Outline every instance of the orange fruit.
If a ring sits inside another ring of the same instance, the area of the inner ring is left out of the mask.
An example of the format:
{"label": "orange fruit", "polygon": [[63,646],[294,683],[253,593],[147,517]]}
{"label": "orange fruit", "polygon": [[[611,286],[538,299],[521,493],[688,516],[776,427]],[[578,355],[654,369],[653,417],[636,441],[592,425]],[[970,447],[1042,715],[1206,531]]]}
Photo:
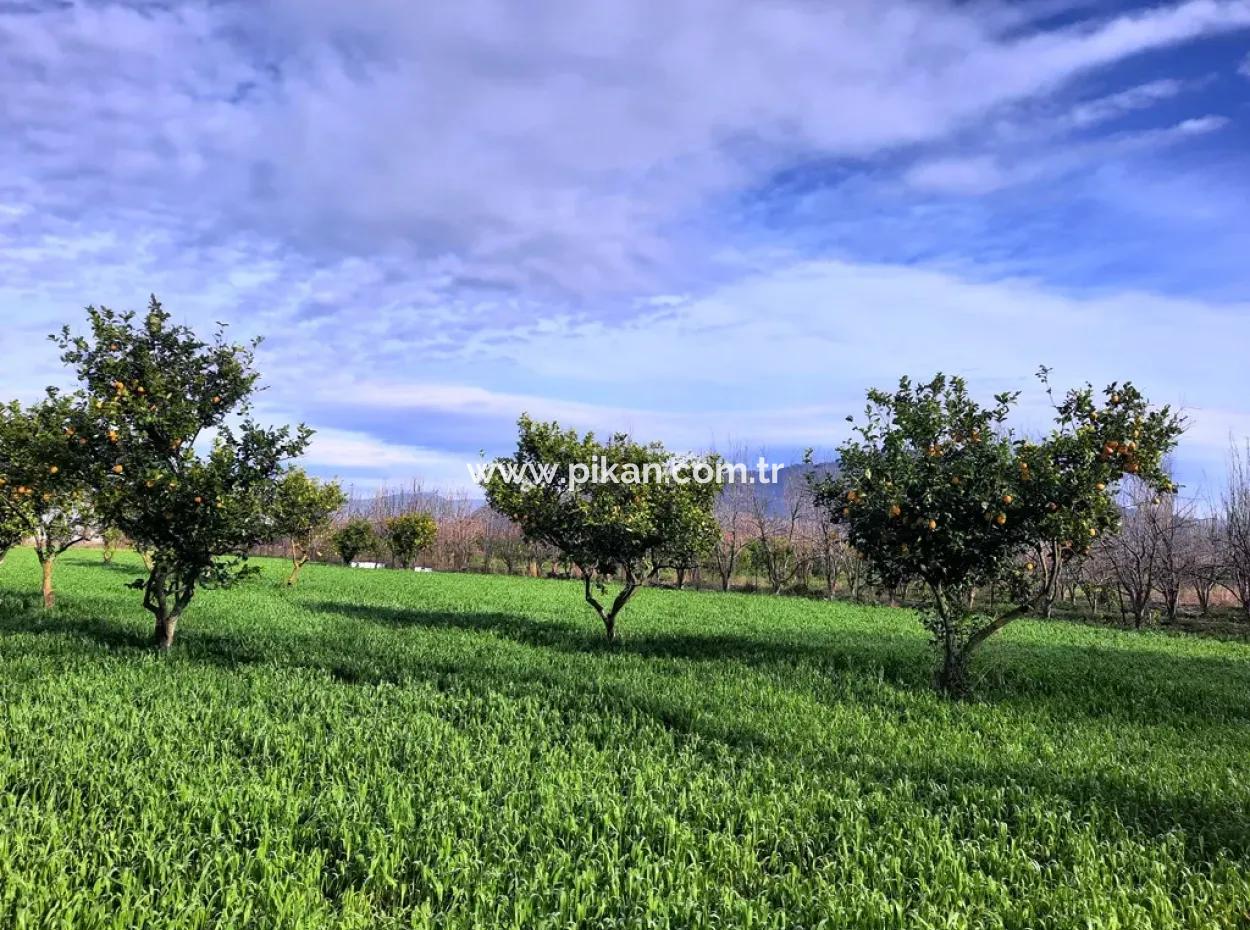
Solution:
{"label": "orange fruit", "polygon": [[117,464],[112,467],[112,472],[119,475],[124,472],[124,468],[122,464]]}
{"label": "orange fruit", "polygon": [[1000,512],[995,518],[995,522],[1000,526],[1004,525],[1007,521],[1007,514]]}

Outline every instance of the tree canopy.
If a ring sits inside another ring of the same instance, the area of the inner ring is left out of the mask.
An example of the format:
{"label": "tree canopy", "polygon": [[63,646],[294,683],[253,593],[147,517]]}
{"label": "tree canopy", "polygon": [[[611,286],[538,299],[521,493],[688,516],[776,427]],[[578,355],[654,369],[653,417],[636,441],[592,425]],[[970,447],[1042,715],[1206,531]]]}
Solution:
{"label": "tree canopy", "polygon": [[410,568],[419,554],[433,544],[437,536],[438,528],[436,522],[428,512],[411,512],[398,515],[387,520],[385,524],[385,539],[395,560],[405,569]]}
{"label": "tree canopy", "polygon": [[[1098,535],[1116,530],[1120,516],[1114,497],[1116,483],[1131,473],[1163,492],[1174,487],[1162,463],[1183,430],[1183,422],[1166,407],[1155,410],[1132,384],[1111,384],[1099,396],[1088,386],[1072,390],[1054,404],[1054,429],[1040,441],[1017,437],[1006,423],[1019,392],[999,393],[987,407],[972,399],[963,379],[939,375],[922,384],[903,378],[894,392],[872,390],[854,436],[839,449],[839,471],[814,481],[817,499],[885,586],[920,580],[929,593],[930,608],[923,617],[943,657],[937,684],[949,692],[965,691],[969,657],[978,645],[1016,616],[1054,599],[1054,578],[1027,558],[1041,547],[1055,546],[1062,562],[1080,555]],[[1002,583],[1010,590],[1015,608],[994,616],[978,616],[972,608],[976,587]]]}
{"label": "tree canopy", "polygon": [[230,585],[245,573],[248,550],[269,536],[277,483],[287,462],[304,451],[312,432],[305,427],[265,429],[251,418],[251,400],[259,377],[253,367],[255,344],[229,343],[222,328],[206,343],[188,327],[174,324],[154,296],[145,315],[88,307],[89,335],[75,337],[67,326],[56,340],[85,390],[76,431],[89,454],[84,471],[105,521],[123,532],[139,548],[151,553],[152,567],[146,580],[136,583],[144,592],[144,606],[156,617],[155,640],[164,649],[172,643],[178,620],[200,585]]}
{"label": "tree canopy", "polygon": [[319,537],[327,531],[332,519],[346,504],[347,498],[338,482],[323,482],[308,475],[303,469],[293,468],[285,473],[277,485],[272,514],[274,536],[289,540],[293,569],[287,580],[287,585],[294,585],[303,567],[312,555]]}
{"label": "tree canopy", "polygon": [[0,519],[21,533],[19,538],[31,538],[43,572],[43,597],[45,608],[54,606],[53,570],[57,556],[89,537],[95,525],[92,495],[82,475],[88,456],[87,442],[76,432],[74,400],[51,389],[46,399],[27,408],[15,402],[0,407]]}
{"label": "tree canopy", "polygon": [[332,541],[336,551],[345,565],[349,565],[357,559],[359,555],[373,548],[377,542],[377,537],[372,525],[368,520],[361,517],[356,517],[351,519],[333,534]]}
{"label": "tree canopy", "polygon": [[[653,578],[662,568],[688,565],[695,554],[709,552],[720,533],[713,510],[721,487],[716,479],[696,480],[691,476],[700,462],[713,467],[715,462],[701,459],[683,460],[688,481],[672,480],[674,456],[658,443],[641,444],[620,433],[602,443],[591,433],[581,435],[554,422],[538,423],[523,415],[518,422],[518,443],[515,455],[497,460],[484,483],[489,505],[519,525],[527,539],[553,547],[582,572],[585,599],[603,622],[608,640],[615,639],[617,615],[641,585]],[[622,588],[608,604],[595,595],[606,593],[606,579],[620,573]],[[577,480],[580,475],[592,477],[596,469],[616,472],[616,480]]]}

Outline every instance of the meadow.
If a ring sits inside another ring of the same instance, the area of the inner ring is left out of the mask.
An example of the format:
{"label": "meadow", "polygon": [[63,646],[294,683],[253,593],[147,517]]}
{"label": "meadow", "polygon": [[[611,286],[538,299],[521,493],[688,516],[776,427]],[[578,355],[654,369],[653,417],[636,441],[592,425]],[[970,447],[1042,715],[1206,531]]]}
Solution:
{"label": "meadow", "polygon": [[29,550],[12,551],[0,571],[0,928],[645,928],[1201,928],[1250,926],[1250,645],[1026,620],[1011,626],[979,655],[975,700],[950,703],[930,690],[931,656],[922,629],[907,611],[737,594],[643,590],[621,618],[621,642],[608,647],[575,582],[309,567],[297,588],[281,587],[285,563],[261,559],[264,576],[236,589],[198,594],[167,657],[147,648],[152,624],[126,583],[141,573],[130,552],[105,566],[96,552],[71,552],[58,567],[59,606],[49,613],[38,606],[38,566]]}

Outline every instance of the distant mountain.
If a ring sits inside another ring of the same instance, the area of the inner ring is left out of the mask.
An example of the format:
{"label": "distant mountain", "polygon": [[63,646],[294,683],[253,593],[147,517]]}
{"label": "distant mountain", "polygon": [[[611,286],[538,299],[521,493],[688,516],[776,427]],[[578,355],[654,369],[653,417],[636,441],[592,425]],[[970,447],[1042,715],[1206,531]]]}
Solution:
{"label": "distant mountain", "polygon": [[755,484],[752,489],[767,501],[769,511],[778,515],[785,513],[788,500],[792,499],[793,494],[804,491],[809,476],[820,477],[836,474],[838,469],[836,462],[825,462],[808,465],[800,462],[788,465],[779,471],[777,483]]}

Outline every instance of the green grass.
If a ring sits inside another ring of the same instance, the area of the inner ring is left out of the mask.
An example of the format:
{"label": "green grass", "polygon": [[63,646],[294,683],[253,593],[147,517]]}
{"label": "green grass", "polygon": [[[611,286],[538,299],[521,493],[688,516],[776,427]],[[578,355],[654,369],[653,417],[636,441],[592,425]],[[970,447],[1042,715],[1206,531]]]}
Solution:
{"label": "green grass", "polygon": [[281,563],[264,563],[265,577],[239,590],[199,594],[168,658],[151,654],[138,593],[124,589],[138,563],[104,567],[95,552],[70,555],[58,570],[61,605],[49,614],[36,607],[37,568],[29,551],[15,551],[0,568],[0,928],[646,927],[1117,928],[1250,926],[1250,646],[1234,643],[1022,621],[984,651],[976,702],[948,704],[928,691],[930,657],[920,628],[906,612],[767,597],[645,590],[622,616],[624,642],[607,649],[576,584],[497,577],[407,574],[310,567],[297,590],[280,588]]}

